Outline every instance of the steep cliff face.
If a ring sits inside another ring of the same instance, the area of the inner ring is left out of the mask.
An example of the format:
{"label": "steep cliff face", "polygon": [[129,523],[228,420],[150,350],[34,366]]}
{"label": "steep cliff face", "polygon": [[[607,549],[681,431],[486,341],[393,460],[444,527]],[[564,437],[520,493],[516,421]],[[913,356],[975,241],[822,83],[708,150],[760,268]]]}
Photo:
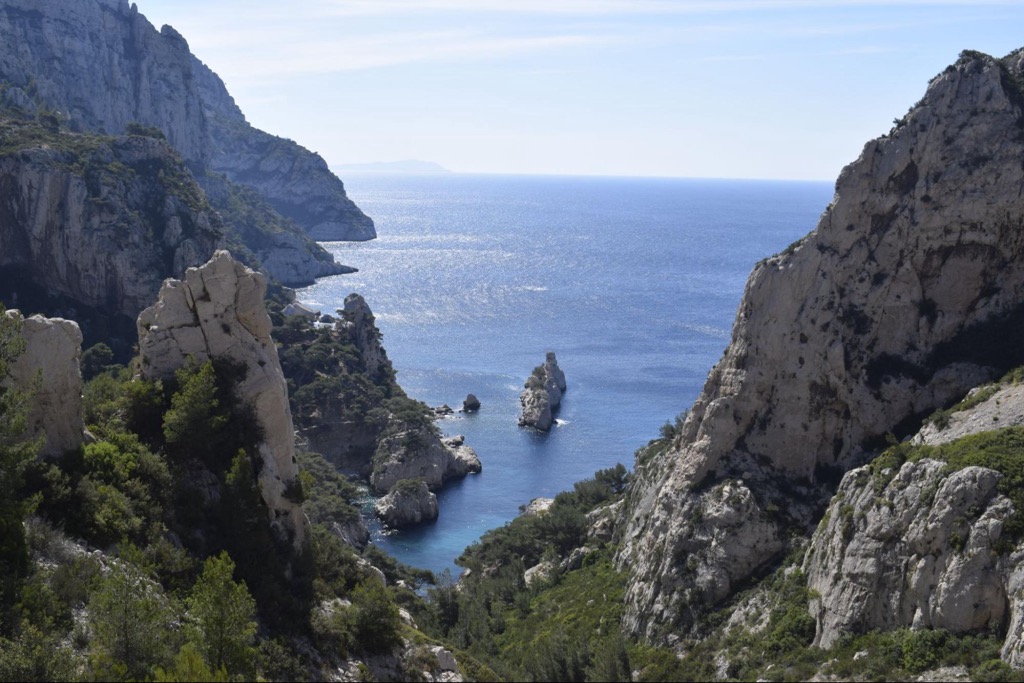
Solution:
{"label": "steep cliff face", "polygon": [[1014,379],[973,390],[961,404],[932,418],[912,440],[890,450],[870,464],[847,472],[826,514],[812,538],[804,562],[816,630],[815,644],[828,648],[845,634],[900,628],[940,628],[954,633],[995,632],[1003,635],[1002,658],[1015,667],[1024,665],[1024,600],[1019,592],[1024,575],[1024,554],[1021,549],[1022,500],[1019,495],[1019,461],[1024,442],[1019,420],[1024,411],[1024,386]]}
{"label": "steep cliff face", "polygon": [[126,0],[88,0],[70,3],[59,0],[4,0],[0,7],[0,80],[33,92],[51,107],[68,114],[72,125],[80,130],[120,134],[131,121],[159,127],[186,160],[204,166],[209,159],[205,143],[209,135],[198,90],[194,87],[187,43],[174,31],[157,32]]}
{"label": "steep cliff face", "polygon": [[[925,414],[953,400],[995,372],[1021,363],[1024,231],[1022,105],[1021,52],[999,61],[976,53],[967,54],[931,82],[925,95],[888,135],[868,143],[859,158],[840,173],[834,199],[809,237],[758,265],[750,276],[726,353],[714,369],[670,450],[637,466],[638,483],[632,493],[619,565],[630,568],[626,622],[632,632],[654,638],[673,627],[686,627],[696,615],[773,559],[784,548],[785,528],[812,524],[839,473],[863,461],[887,432],[905,433]],[[708,525],[696,518],[717,490],[727,483],[731,492],[720,524]]]}
{"label": "steep cliff face", "polygon": [[0,119],[0,267],[16,272],[4,284],[11,294],[26,296],[32,286],[51,295],[62,295],[85,307],[101,310],[108,314],[133,318],[154,299],[164,278],[183,275],[186,268],[203,262],[223,239],[222,226],[178,156],[165,142],[142,136],[105,137],[47,130],[34,120]]}
{"label": "steep cliff face", "polygon": [[1008,520],[1015,510],[1010,500],[996,492],[1001,473],[985,467],[968,467],[949,474],[942,463],[928,458],[886,471],[873,471],[867,466],[848,472],[823,524],[814,537],[805,564],[809,587],[818,597],[811,604],[818,623],[816,644],[830,648],[844,633],[864,633],[872,629],[889,630],[901,627],[940,628],[955,632],[977,631],[1002,625],[1010,613],[1005,565],[998,550]]}
{"label": "steep cliff face", "polygon": [[139,345],[142,376],[147,379],[166,379],[192,359],[201,363],[207,360],[224,359],[241,363],[246,369],[237,394],[251,405],[262,431],[262,442],[257,446],[262,462],[258,469],[262,495],[271,515],[271,521],[281,537],[289,540],[298,552],[302,549],[308,535],[308,524],[300,504],[289,499],[288,490],[297,484],[298,470],[294,446],[294,431],[285,381],[278,358],[277,349],[270,336],[271,322],[263,303],[266,290],[266,278],[234,260],[227,251],[219,251],[202,268],[189,268],[183,281],[169,279],[164,283],[157,303],[141,313],[138,319]]}
{"label": "steep cliff face", "polygon": [[255,189],[274,208],[319,239],[369,239],[375,236],[372,222],[347,198],[343,185],[328,169],[323,159],[292,142],[272,136],[250,127],[217,76],[192,56],[184,38],[167,25],[159,32],[127,0],[84,0],[70,4],[61,0],[2,0],[0,12],[0,81],[67,115],[72,129],[119,134],[133,121],[160,129],[203,184],[206,173],[225,174],[229,180]]}

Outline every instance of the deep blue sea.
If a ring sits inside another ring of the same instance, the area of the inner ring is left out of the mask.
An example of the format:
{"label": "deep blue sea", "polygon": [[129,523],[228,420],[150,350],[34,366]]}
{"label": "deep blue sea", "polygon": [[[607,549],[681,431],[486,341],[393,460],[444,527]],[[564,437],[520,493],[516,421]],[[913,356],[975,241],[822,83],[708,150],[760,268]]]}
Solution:
{"label": "deep blue sea", "polygon": [[[452,561],[486,530],[503,525],[534,497],[550,497],[618,461],[631,468],[635,451],[657,435],[660,426],[690,406],[729,341],[732,322],[752,265],[809,232],[832,197],[833,183],[441,174],[416,176],[348,172],[344,178],[350,197],[375,221],[379,238],[365,243],[325,242],[339,262],[360,268],[358,273],[328,278],[298,292],[299,299],[332,314],[351,291],[363,294],[374,313],[401,385],[411,396],[434,406],[446,403],[457,409],[468,392],[475,393],[483,405],[479,413],[438,422],[445,434],[463,434],[481,458],[484,470],[439,492],[440,516],[435,523],[388,535],[374,527],[373,540],[405,563],[438,571],[459,571]],[[520,392],[525,379],[549,350],[555,351],[568,383],[556,426],[546,436],[517,427]]]}

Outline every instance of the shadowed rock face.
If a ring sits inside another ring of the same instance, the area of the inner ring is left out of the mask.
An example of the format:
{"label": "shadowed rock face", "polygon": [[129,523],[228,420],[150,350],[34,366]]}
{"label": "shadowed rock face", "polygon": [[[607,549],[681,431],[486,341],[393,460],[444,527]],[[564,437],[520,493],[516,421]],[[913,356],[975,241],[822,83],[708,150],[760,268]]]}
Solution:
{"label": "shadowed rock face", "polygon": [[295,221],[317,240],[363,240],[375,237],[373,223],[347,197],[342,182],[330,172],[322,158],[291,141],[272,136],[250,126],[216,74],[191,55],[186,40],[169,25],[158,31],[127,0],[2,0],[0,8],[0,81],[33,92],[39,99],[68,116],[70,125],[79,130],[120,134],[132,121],[159,128],[200,178],[207,171],[225,174],[232,181],[256,189],[279,213]]}
{"label": "shadowed rock face", "polygon": [[170,279],[164,282],[157,303],[140,314],[138,324],[141,373],[147,379],[166,379],[192,359],[199,363],[214,359],[227,359],[245,365],[246,373],[237,390],[238,396],[252,407],[265,439],[257,446],[263,467],[258,468],[262,494],[270,512],[272,524],[281,537],[289,540],[297,552],[302,549],[308,535],[308,523],[300,505],[286,498],[286,490],[297,481],[298,471],[294,448],[294,433],[285,380],[280,365],[276,347],[270,336],[271,322],[264,306],[266,278],[235,261],[227,251],[218,251],[202,268],[189,268],[183,281]]}
{"label": "shadowed rock face", "polygon": [[996,372],[1023,362],[1024,226],[1021,52],[999,60],[971,52],[932,80],[925,95],[888,135],[868,143],[858,159],[844,169],[836,183],[836,195],[812,233],[786,251],[757,265],[748,281],[728,349],[713,370],[671,449],[637,469],[618,565],[631,570],[625,622],[634,633],[653,638],[685,625],[782,552],[787,525],[809,526],[816,520],[821,491],[830,491],[842,472],[861,462],[887,432],[908,433],[923,415],[951,401]]}
{"label": "shadowed rock face", "polygon": [[[186,268],[203,262],[224,237],[220,220],[205,201],[179,158],[165,142],[136,136],[107,137],[74,135],[63,133],[0,158],[0,267],[18,268],[25,281],[4,283],[15,292],[30,283],[52,295],[61,295],[112,316],[134,317],[154,300],[164,278],[183,275]],[[28,123],[2,120],[0,130],[8,145]]]}

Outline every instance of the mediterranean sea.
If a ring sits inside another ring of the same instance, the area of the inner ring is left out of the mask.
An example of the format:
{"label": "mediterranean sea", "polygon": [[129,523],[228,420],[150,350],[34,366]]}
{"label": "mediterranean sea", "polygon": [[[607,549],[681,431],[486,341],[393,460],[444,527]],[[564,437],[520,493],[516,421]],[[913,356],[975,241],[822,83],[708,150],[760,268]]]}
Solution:
{"label": "mediterranean sea", "polygon": [[[454,559],[486,531],[509,522],[534,497],[550,497],[618,461],[632,469],[634,452],[658,435],[659,427],[690,406],[725,348],[747,276],[757,261],[777,252],[812,230],[833,195],[832,182],[761,181],[443,174],[415,176],[347,172],[344,177],[349,196],[374,219],[379,237],[371,242],[324,242],[339,262],[359,268],[358,273],[327,278],[297,292],[300,300],[333,315],[350,292],[362,293],[374,313],[399,382],[409,395],[434,407],[445,403],[457,409],[469,392],[481,399],[481,411],[437,422],[447,435],[463,434],[483,462],[483,472],[450,484],[438,493],[440,512],[438,521],[398,533],[372,527],[373,541],[405,563],[439,572],[447,568],[458,574]],[[555,352],[569,384],[554,428],[546,435],[517,427],[522,383],[550,349]]]}

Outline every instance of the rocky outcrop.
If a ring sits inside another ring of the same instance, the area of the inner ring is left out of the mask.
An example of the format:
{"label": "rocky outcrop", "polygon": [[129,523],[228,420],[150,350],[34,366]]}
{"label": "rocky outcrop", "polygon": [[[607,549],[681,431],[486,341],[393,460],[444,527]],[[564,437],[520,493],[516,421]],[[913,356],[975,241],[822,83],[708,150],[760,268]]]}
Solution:
{"label": "rocky outcrop", "polygon": [[1010,615],[1008,575],[1000,544],[1006,523],[1015,510],[1011,502],[995,490],[1001,474],[991,469],[973,466],[949,473],[944,463],[925,459],[880,472],[866,465],[847,473],[822,524],[814,535],[804,566],[813,598],[811,610],[817,621],[815,644],[828,648],[844,634],[905,627],[945,629],[954,632],[980,631],[1004,622]]}
{"label": "rocky outcrop", "polygon": [[404,479],[396,483],[386,495],[377,500],[374,507],[377,515],[387,526],[397,529],[436,519],[438,515],[438,504],[436,495],[431,492],[423,480]]}
{"label": "rocky outcrop", "polygon": [[[630,569],[625,623],[629,631],[652,639],[692,623],[693,614],[728,594],[720,585],[735,585],[780,555],[786,527],[803,527],[817,518],[819,497],[800,486],[829,491],[841,472],[864,461],[890,431],[902,437],[925,415],[1022,360],[1021,320],[1024,297],[1024,235],[1019,228],[1024,221],[1022,111],[1021,52],[1001,60],[970,52],[932,81],[923,97],[888,135],[868,143],[859,158],[840,173],[834,199],[811,234],[782,253],[757,265],[748,281],[728,349],[712,371],[671,449],[638,465],[618,565]],[[721,524],[694,523],[693,514],[714,503]],[[727,485],[734,500],[712,501]]]}
{"label": "rocky outcrop", "polygon": [[357,349],[366,373],[371,379],[381,379],[384,374],[393,374],[393,369],[381,342],[382,336],[375,324],[375,317],[362,296],[353,292],[345,298],[342,310],[337,311],[342,318],[335,324],[339,331],[347,334]]}
{"label": "rocky outcrop", "polygon": [[481,462],[473,449],[466,445],[462,436],[441,439],[428,427],[412,427],[404,431],[394,432],[383,437],[379,442],[373,460],[373,468],[369,481],[376,491],[383,493],[391,490],[402,479],[422,479],[430,489],[440,488],[446,481],[482,471]]}
{"label": "rocky outcrop", "polygon": [[538,497],[533,499],[527,504],[520,507],[521,516],[536,516],[547,512],[554,502],[553,498]]}
{"label": "rocky outcrop", "polygon": [[463,402],[462,411],[463,413],[475,412],[479,410],[481,406],[479,399],[472,393],[469,393]]}
{"label": "rocky outcrop", "polygon": [[[329,171],[323,159],[291,141],[272,136],[249,126],[218,77],[191,54],[186,40],[168,25],[158,31],[126,0],[83,0],[70,4],[61,0],[2,0],[0,14],[0,81],[20,90],[25,97],[13,96],[7,100],[41,102],[65,115],[74,130],[120,134],[133,122],[160,129],[206,187],[208,174],[226,176],[229,181],[254,189],[282,216],[295,222],[316,239],[369,239],[375,236],[372,222],[347,197],[342,182]],[[297,261],[284,253],[279,256],[293,266]],[[287,282],[285,273],[270,272]]]}
{"label": "rocky outcrop", "polygon": [[[334,369],[340,385],[346,387],[340,396],[329,396],[298,412],[303,426],[301,436],[307,440],[311,449],[317,451],[338,468],[367,477],[377,493],[386,493],[401,479],[424,479],[433,490],[449,479],[480,471],[480,462],[474,451],[463,443],[462,436],[442,440],[432,420],[440,415],[421,403],[409,399],[395,380],[395,372],[381,343],[381,335],[375,324],[373,313],[359,294],[348,295],[330,334],[331,352],[345,357]],[[340,354],[337,349],[350,349]]]}
{"label": "rocky outcrop", "polygon": [[286,386],[275,345],[270,336],[271,322],[264,305],[266,278],[235,261],[227,251],[219,251],[202,268],[189,268],[183,281],[170,279],[164,282],[158,302],[141,313],[138,319],[140,366],[142,376],[150,380],[172,377],[175,371],[193,360],[200,363],[213,359],[225,359],[242,364],[246,371],[237,389],[238,395],[250,404],[262,431],[263,440],[257,448],[263,463],[257,468],[263,498],[268,507],[272,524],[281,537],[288,539],[296,550],[302,550],[308,531],[308,523],[299,504],[289,500],[286,491],[297,483],[298,469],[295,456],[293,427]]}
{"label": "rocky outcrop", "polygon": [[327,525],[335,535],[348,545],[353,548],[359,551],[363,550],[368,544],[370,539],[370,532],[362,518],[360,517],[346,522],[330,521]]}
{"label": "rocky outcrop", "polygon": [[0,268],[11,274],[4,287],[27,300],[31,288],[50,296],[62,295],[83,306],[132,319],[155,299],[164,277],[183,276],[186,268],[206,261],[223,238],[221,224],[177,155],[163,141],[141,136],[103,137],[45,131],[38,122],[7,119],[0,122],[0,134],[11,153],[0,156]]}
{"label": "rocky outcrop", "polygon": [[24,351],[8,366],[8,376],[2,380],[5,386],[11,386],[28,393],[27,439],[44,438],[38,455],[45,458],[55,458],[76,450],[82,445],[84,429],[82,414],[82,382],[80,370],[82,335],[77,324],[69,320],[46,318],[36,315],[25,319],[18,310],[8,310],[5,315],[20,322],[22,338],[26,341]]}
{"label": "rocky outcrop", "polygon": [[938,445],[954,441],[967,435],[999,428],[1024,425],[1024,384],[1010,382],[1003,384],[995,383],[973,389],[961,404],[932,417],[913,438],[913,444]]}
{"label": "rocky outcrop", "polygon": [[518,425],[531,427],[543,431],[549,431],[554,420],[553,413],[560,405],[562,394],[566,388],[564,373],[558,366],[554,352],[547,352],[544,364],[536,367],[525,383],[520,398],[522,410]]}
{"label": "rocky outcrop", "polygon": [[940,628],[953,632],[982,632],[1008,624],[1001,655],[1014,667],[1024,666],[1024,600],[1019,596],[1024,576],[1024,555],[1019,542],[1019,512],[1002,485],[1005,474],[981,465],[953,466],[939,460],[944,450],[929,447],[951,444],[956,453],[975,453],[974,460],[994,445],[997,454],[992,463],[1012,463],[1003,454],[1012,454],[1018,441],[1008,427],[1019,427],[1024,409],[1024,393],[1014,378],[972,389],[961,403],[932,417],[917,434],[897,451],[916,455],[902,465],[889,454],[846,475],[812,541],[803,566],[813,595],[811,610],[817,621],[816,643],[827,648],[844,634],[905,627]]}

